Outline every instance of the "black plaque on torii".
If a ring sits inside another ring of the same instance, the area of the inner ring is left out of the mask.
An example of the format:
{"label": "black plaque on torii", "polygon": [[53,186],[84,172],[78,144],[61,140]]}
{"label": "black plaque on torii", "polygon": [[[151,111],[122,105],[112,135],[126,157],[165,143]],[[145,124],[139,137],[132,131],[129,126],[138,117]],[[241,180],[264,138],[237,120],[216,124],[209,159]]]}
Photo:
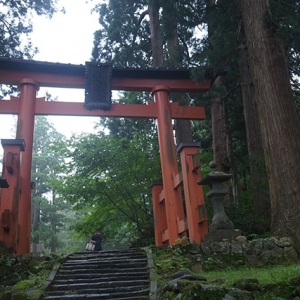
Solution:
{"label": "black plaque on torii", "polygon": [[90,110],[98,109],[107,110],[111,109],[112,102],[111,101],[111,90],[112,68],[112,64],[98,64],[86,62],[85,67],[85,100],[84,107]]}

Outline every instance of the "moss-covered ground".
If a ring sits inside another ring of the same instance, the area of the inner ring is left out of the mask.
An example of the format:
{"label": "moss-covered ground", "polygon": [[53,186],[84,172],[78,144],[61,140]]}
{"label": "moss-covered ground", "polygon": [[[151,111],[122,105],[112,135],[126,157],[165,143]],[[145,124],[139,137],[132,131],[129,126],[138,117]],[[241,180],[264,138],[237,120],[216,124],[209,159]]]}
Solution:
{"label": "moss-covered ground", "polygon": [[[254,294],[254,299],[263,300],[300,300],[300,262],[290,265],[276,265],[259,268],[250,268],[246,266],[242,266],[238,268],[229,267],[217,270],[213,267],[210,271],[209,266],[204,269],[198,264],[196,273],[194,268],[195,262],[189,253],[189,248],[181,245],[177,245],[172,247],[165,247],[159,248],[153,247],[152,250],[157,276],[160,299],[174,299],[178,296],[178,292],[171,292],[163,293],[164,287],[172,278],[172,274],[180,270],[186,271],[192,274],[203,276],[208,280],[205,282],[195,282],[185,283],[186,287],[182,289],[187,291],[190,296],[192,290],[197,290],[197,286],[205,284],[214,285],[227,289],[237,287],[238,283],[243,279],[250,280],[254,278],[258,285]],[[183,292],[182,299],[202,299],[189,296]],[[220,295],[219,299],[223,299]],[[218,300],[218,298],[213,299]]]}
{"label": "moss-covered ground", "polygon": [[[244,266],[237,268],[229,267],[221,269],[211,268],[207,267],[203,269],[199,263],[195,265],[195,261],[190,253],[189,247],[182,245],[177,245],[172,247],[162,247],[164,248],[151,247],[156,271],[156,278],[158,283],[159,293],[159,299],[176,299],[178,293],[170,291],[163,291],[166,284],[172,279],[172,275],[179,270],[183,270],[206,278],[207,282],[185,282],[182,289],[183,293],[180,299],[203,299],[199,297],[193,298],[192,294],[196,295],[198,290],[202,289],[201,285],[206,284],[217,286],[221,288],[216,292],[222,294],[222,288],[226,289],[236,287],[238,282],[242,279],[256,279],[259,285],[255,293],[255,299],[262,300],[300,300],[300,262],[290,265],[278,265],[268,266],[261,268],[251,268]],[[15,299],[22,300],[37,300],[41,296],[48,277],[53,267],[63,261],[63,257],[58,254],[53,254],[49,256],[40,257],[7,255],[0,255],[0,300],[7,300]],[[209,299],[206,291],[206,295],[204,299]]]}
{"label": "moss-covered ground", "polygon": [[63,259],[62,255],[56,254],[41,256],[19,255],[0,254],[0,300],[9,300],[13,299],[22,300],[37,300],[44,292],[44,288],[47,282],[48,277],[55,266],[60,263]]}

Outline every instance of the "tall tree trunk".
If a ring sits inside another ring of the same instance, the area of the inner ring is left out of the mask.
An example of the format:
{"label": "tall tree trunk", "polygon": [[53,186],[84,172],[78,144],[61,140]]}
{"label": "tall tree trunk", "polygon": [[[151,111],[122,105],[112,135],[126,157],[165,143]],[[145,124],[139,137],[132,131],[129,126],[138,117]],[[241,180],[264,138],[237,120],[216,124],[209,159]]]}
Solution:
{"label": "tall tree trunk", "polygon": [[298,164],[300,160],[300,126],[293,97],[285,55],[281,40],[277,37],[271,24],[266,21],[271,18],[267,0],[241,0],[242,14],[247,46],[249,53],[249,64],[252,76],[255,97],[257,105],[259,121],[270,188],[271,208],[271,231],[274,236],[293,236],[296,247],[300,252],[300,173]]}
{"label": "tall tree trunk", "polygon": [[[215,80],[212,90],[211,105],[212,138],[213,158],[216,165],[216,170],[221,171],[228,173],[233,166],[230,158],[229,151],[229,139],[227,127],[226,110],[225,100],[222,95],[218,90],[223,85],[221,76],[218,76]],[[229,210],[231,206],[231,198],[228,193],[224,198],[224,205],[226,210]],[[233,192],[237,190],[237,182],[234,177],[232,180],[233,189],[232,187],[232,193],[233,197],[238,196]],[[228,183],[224,181],[223,185],[224,189],[228,189]]]}
{"label": "tall tree trunk", "polygon": [[[231,165],[230,160],[230,156],[228,153],[228,149],[227,144],[229,140],[227,134],[227,127],[225,109],[225,102],[217,88],[213,92],[211,110],[212,127],[213,143],[213,152],[214,160],[217,165],[216,169],[221,171],[228,172]],[[214,29],[210,17],[210,13],[214,8],[216,4],[216,0],[205,0],[206,6],[207,21],[208,31],[208,37],[210,42],[210,46],[213,50],[214,46],[213,39]],[[218,87],[222,86],[222,78],[219,76],[215,81],[213,86]]]}
{"label": "tall tree trunk", "polygon": [[[175,122],[175,132],[176,144],[178,145],[183,142],[189,142],[193,141],[192,133],[191,124],[190,120],[180,119],[176,119]],[[172,96],[172,100],[179,103],[179,105],[188,105],[188,99],[186,95],[182,94],[177,94]]]}
{"label": "tall tree trunk", "polygon": [[148,10],[150,22],[151,42],[153,65],[155,67],[162,67],[163,65],[163,48],[162,37],[159,18],[159,11],[160,7],[159,2],[158,0],[152,0],[148,6]]}
{"label": "tall tree trunk", "polygon": [[[163,15],[165,24],[164,29],[167,42],[167,65],[172,68],[182,67],[182,54],[180,49],[178,33],[177,26],[178,26],[176,17],[177,13],[175,5],[177,1],[171,0],[164,0],[162,4],[163,10]],[[175,125],[176,141],[177,145],[183,142],[187,142],[192,141],[192,136],[191,123],[189,120],[177,119],[175,121]],[[188,99],[186,95],[182,94],[172,95],[172,100],[182,105],[188,105]]]}
{"label": "tall tree trunk", "polygon": [[[230,167],[228,151],[227,145],[228,141],[227,131],[226,116],[225,104],[224,99],[218,91],[214,91],[211,100],[211,113],[212,125],[213,147],[213,152],[214,160],[217,165],[217,170],[222,170],[220,171],[228,172]],[[219,75],[216,79],[214,83],[214,87],[218,87],[222,86],[222,79]]]}
{"label": "tall tree trunk", "polygon": [[[52,230],[52,237],[50,243],[51,253],[56,252],[57,248],[57,219],[56,215],[52,215],[52,218],[50,215],[50,222]],[[52,204],[54,207],[55,203],[55,193],[53,189],[52,198]]]}
{"label": "tall tree trunk", "polygon": [[33,201],[32,214],[32,229],[33,233],[34,233],[32,242],[35,244],[38,244],[39,242],[39,234],[37,233],[40,226],[40,200],[36,201]]}
{"label": "tall tree trunk", "polygon": [[248,151],[250,162],[250,170],[253,189],[253,212],[254,220],[252,228],[255,233],[262,233],[269,229],[270,225],[270,198],[268,181],[267,179],[264,161],[264,155],[261,135],[259,127],[259,122],[257,109],[253,92],[253,84],[248,62],[248,53],[245,45],[241,45],[239,52],[239,68],[244,111],[246,130]]}

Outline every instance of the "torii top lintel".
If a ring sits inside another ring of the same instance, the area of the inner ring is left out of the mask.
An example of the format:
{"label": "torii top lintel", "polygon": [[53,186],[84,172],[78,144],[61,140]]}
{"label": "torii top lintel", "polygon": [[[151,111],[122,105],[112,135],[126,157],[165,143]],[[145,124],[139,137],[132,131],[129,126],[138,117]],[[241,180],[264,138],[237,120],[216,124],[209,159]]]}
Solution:
{"label": "torii top lintel", "polygon": [[[76,88],[81,89],[85,89],[85,72],[86,70],[84,65],[78,65],[44,62],[29,60],[23,60],[0,58],[0,84],[17,85],[25,78],[36,81],[42,87]],[[211,79],[205,79],[200,82],[195,82],[190,79],[190,73],[189,69],[159,69],[112,68],[111,75],[111,90],[136,91],[150,91],[157,86],[165,86],[169,88],[171,92],[196,93],[203,93],[210,89],[211,85]],[[120,117],[157,118],[157,109],[155,103],[150,101],[148,105],[134,104],[112,104],[111,109],[105,111],[100,109],[90,110],[85,109],[82,103],[74,102],[60,102],[44,101],[40,99],[36,102],[35,109],[35,115],[62,115],[85,116]],[[205,113],[203,107],[199,107],[179,106],[178,103],[170,103],[171,118],[190,119],[198,120],[205,119]],[[12,96],[10,101],[0,101],[0,113],[9,114],[18,114],[19,100]]]}
{"label": "torii top lintel", "polygon": [[[24,60],[0,58],[0,84],[17,85],[23,78],[30,78],[39,82],[40,86],[49,87],[72,88],[79,88],[81,89],[85,87],[85,65],[79,65],[56,63],[45,62],[29,60]],[[171,69],[153,68],[149,69],[131,68],[122,68],[114,67],[112,70],[112,90],[135,91],[151,91],[154,86],[159,85],[165,85],[169,87],[172,92],[197,93],[202,93],[207,91],[210,87],[211,83],[211,79],[206,79],[200,82],[195,82],[190,79],[190,73],[189,69],[182,68],[176,69]]]}

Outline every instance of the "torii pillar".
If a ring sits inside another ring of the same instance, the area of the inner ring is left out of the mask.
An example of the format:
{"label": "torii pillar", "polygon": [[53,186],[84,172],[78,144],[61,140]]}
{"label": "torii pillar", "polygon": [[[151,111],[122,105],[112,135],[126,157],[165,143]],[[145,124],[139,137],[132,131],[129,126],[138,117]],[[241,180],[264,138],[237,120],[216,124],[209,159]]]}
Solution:
{"label": "torii pillar", "polygon": [[178,166],[174,138],[172,123],[172,119],[170,110],[169,101],[170,88],[168,86],[158,85],[152,89],[152,94],[154,97],[155,102],[157,106],[157,123],[159,144],[161,165],[165,198],[165,204],[166,216],[168,227],[168,235],[169,245],[173,245],[180,236],[178,234],[178,227],[180,223],[184,218],[184,214],[183,203],[180,189],[174,189],[174,181],[175,177],[178,173]]}
{"label": "torii pillar", "polygon": [[31,222],[31,174],[32,154],[33,144],[34,124],[35,114],[36,94],[39,88],[38,82],[29,78],[25,78],[19,82],[20,92],[20,97],[18,115],[16,139],[24,139],[26,145],[26,149],[22,156],[20,175],[21,179],[20,181],[21,191],[19,207],[19,241],[16,252],[17,254],[30,253],[30,244]]}
{"label": "torii pillar", "polygon": [[12,139],[2,139],[1,143],[4,149],[3,170],[2,175],[7,181],[6,188],[1,190],[0,201],[0,215],[1,221],[0,236],[0,240],[3,241],[6,246],[11,252],[16,253],[19,240],[19,215],[20,193],[20,171],[21,151],[25,151],[25,145],[24,140]]}

